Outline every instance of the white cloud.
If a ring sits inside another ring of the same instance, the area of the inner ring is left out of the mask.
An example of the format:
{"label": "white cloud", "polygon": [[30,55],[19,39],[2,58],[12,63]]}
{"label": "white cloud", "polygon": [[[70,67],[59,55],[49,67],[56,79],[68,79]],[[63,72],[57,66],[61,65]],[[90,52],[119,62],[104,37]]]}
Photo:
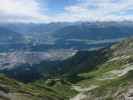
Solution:
{"label": "white cloud", "polygon": [[[16,22],[18,21],[23,22],[38,21],[48,21],[49,19],[49,17],[43,14],[42,13],[42,9],[40,7],[39,2],[38,2],[35,0],[0,0],[0,22]],[[45,10],[44,8],[43,10]]]}
{"label": "white cloud", "polygon": [[80,3],[75,5],[65,7],[65,11],[64,15],[59,18],[66,20],[67,20],[67,18],[72,20],[70,21],[79,21],[77,20],[86,21],[86,20],[93,21],[98,20],[102,21],[115,20],[117,21],[122,20],[133,20],[133,13],[128,13],[129,10],[133,12],[133,0],[77,0],[81,2]]}
{"label": "white cloud", "polygon": [[126,19],[129,20],[133,20],[133,0],[77,0],[78,2],[70,6],[65,6],[64,8],[64,12],[60,13],[57,14],[52,16],[48,16],[46,13],[48,8],[43,5],[43,9],[40,4],[39,0],[0,0],[0,22],[41,22],[60,21],[71,21],[69,22],[76,21],[93,21],[97,20],[102,21],[116,20],[117,21]]}

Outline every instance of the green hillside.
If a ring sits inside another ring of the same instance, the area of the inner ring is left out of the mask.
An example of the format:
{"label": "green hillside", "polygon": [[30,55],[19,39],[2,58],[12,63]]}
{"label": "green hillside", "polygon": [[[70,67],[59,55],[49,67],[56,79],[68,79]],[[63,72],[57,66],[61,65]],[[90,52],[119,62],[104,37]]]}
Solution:
{"label": "green hillside", "polygon": [[[133,47],[133,39],[128,39],[130,40],[125,40],[119,43],[112,46],[109,51],[110,52],[110,56],[107,61],[97,66],[96,65],[97,69],[87,73],[82,73],[78,75],[84,79],[84,80],[77,82],[76,86],[78,87],[73,86],[75,89],[81,93],[76,96],[72,100],[110,100],[131,100],[133,97],[132,92],[133,94],[132,86],[133,78],[133,53],[132,55]],[[76,99],[77,98],[79,99]]]}
{"label": "green hillside", "polygon": [[17,80],[10,79],[3,75],[0,75],[0,100],[64,100],[63,98],[56,93],[57,92],[50,89],[51,88],[43,87],[33,86],[28,84],[24,84],[20,82],[15,81]]}

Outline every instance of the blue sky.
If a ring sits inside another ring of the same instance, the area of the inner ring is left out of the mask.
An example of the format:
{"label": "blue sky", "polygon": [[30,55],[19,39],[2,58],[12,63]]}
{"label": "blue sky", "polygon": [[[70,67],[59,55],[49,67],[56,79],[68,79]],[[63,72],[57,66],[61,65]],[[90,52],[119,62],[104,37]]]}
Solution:
{"label": "blue sky", "polygon": [[64,7],[72,5],[78,2],[76,1],[78,0],[42,0],[42,3],[43,1],[45,5],[45,2],[48,8],[48,13],[52,14],[55,13],[53,14],[60,13],[64,12]]}
{"label": "blue sky", "polygon": [[66,22],[83,21],[110,21],[133,20],[133,0],[0,0],[0,22],[35,22],[39,23],[48,22],[61,22],[68,21]]}

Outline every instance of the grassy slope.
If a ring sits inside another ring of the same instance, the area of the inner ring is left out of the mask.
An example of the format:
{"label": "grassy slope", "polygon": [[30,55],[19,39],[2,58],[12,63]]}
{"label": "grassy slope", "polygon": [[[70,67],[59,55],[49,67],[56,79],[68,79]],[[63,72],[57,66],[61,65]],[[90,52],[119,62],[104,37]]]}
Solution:
{"label": "grassy slope", "polygon": [[32,85],[42,87],[47,87],[52,90],[56,92],[58,95],[62,96],[64,100],[67,100],[72,97],[76,95],[78,92],[77,92],[71,88],[72,84],[69,82],[63,79],[49,79],[47,80],[39,80],[33,83],[31,83]]}
{"label": "grassy slope", "polygon": [[9,100],[7,99],[12,100],[45,100],[43,99],[50,100],[63,100],[63,98],[57,94],[56,93],[56,92],[48,88],[44,87],[40,87],[27,84],[24,84],[16,81],[12,79],[10,79],[4,76],[5,75],[0,75],[0,92],[5,93],[3,94],[0,93],[0,97],[4,99],[1,100],[7,100],[5,99]]}
{"label": "grassy slope", "polygon": [[[129,68],[127,67],[131,68],[129,69],[133,68],[132,64],[133,62],[133,56],[132,52],[133,44],[133,40],[132,39],[128,40],[125,40],[120,43],[117,44],[111,47],[112,55],[113,56],[110,56],[109,60],[100,65],[97,66],[97,69],[92,71],[88,73],[83,73],[78,75],[84,79],[84,80],[78,82],[77,84],[81,86],[82,87],[87,88],[92,86],[93,85],[99,86],[96,88],[86,92],[88,96],[88,99],[86,96],[86,100],[90,99],[92,99],[94,100],[98,98],[102,98],[102,100],[118,100],[115,98],[117,98],[128,90],[128,88],[132,86],[133,78],[132,80],[133,75],[133,71],[132,70],[126,73],[122,76],[120,76],[118,78],[117,74],[114,74],[110,72],[114,72],[119,71]],[[120,73],[118,74],[119,75],[120,75]],[[117,94],[119,95],[116,95]]]}

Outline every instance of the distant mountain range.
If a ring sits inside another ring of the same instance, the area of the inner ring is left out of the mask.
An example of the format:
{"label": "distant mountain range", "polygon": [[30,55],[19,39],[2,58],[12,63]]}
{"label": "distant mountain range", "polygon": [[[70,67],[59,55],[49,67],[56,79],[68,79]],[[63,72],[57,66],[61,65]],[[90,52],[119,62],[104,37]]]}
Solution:
{"label": "distant mountain range", "polygon": [[[121,39],[132,36],[133,34],[133,22],[128,22],[124,21],[126,22],[85,22],[65,23],[55,23],[43,24],[39,24],[29,23],[31,24],[17,23],[12,24],[10,23],[0,24],[0,36],[1,34],[0,44],[9,43],[10,45],[7,45],[5,48],[5,45],[1,45],[1,47],[0,51],[13,51],[17,49],[23,49],[27,48],[33,51],[45,51],[50,49],[74,49],[79,50],[84,49],[101,47],[106,46],[109,44],[111,44]],[[16,43],[15,45],[11,45],[11,44]],[[21,45],[18,44],[21,43]],[[28,47],[27,45],[28,43]]]}
{"label": "distant mountain range", "polygon": [[1,30],[6,32],[7,31],[11,30],[15,33],[21,33],[22,35],[31,37],[32,42],[38,42],[42,43],[46,42],[47,39],[50,39],[56,43],[56,41],[62,41],[64,42],[68,40],[69,39],[76,39],[80,40],[84,39],[93,40],[113,39],[127,37],[131,36],[133,33],[133,22],[126,22],[126,21],[124,22],[88,22],[84,22],[66,23],[59,23],[41,24],[33,24],[35,23],[27,24],[23,24],[19,23],[13,24],[0,24],[0,27],[5,27],[3,28],[7,30]]}
{"label": "distant mountain range", "polygon": [[82,39],[97,40],[112,39],[117,38],[128,37],[132,35],[133,35],[133,24],[128,23],[130,24],[114,23],[78,23],[80,24],[70,25],[57,30],[55,33],[55,37],[56,36],[60,38],[69,39]]}
{"label": "distant mountain range", "polygon": [[1,27],[0,28],[0,44],[4,43],[2,44],[11,43],[22,43],[24,41],[24,37],[22,36],[23,35],[18,33],[14,31],[16,30],[10,30],[9,28]]}

